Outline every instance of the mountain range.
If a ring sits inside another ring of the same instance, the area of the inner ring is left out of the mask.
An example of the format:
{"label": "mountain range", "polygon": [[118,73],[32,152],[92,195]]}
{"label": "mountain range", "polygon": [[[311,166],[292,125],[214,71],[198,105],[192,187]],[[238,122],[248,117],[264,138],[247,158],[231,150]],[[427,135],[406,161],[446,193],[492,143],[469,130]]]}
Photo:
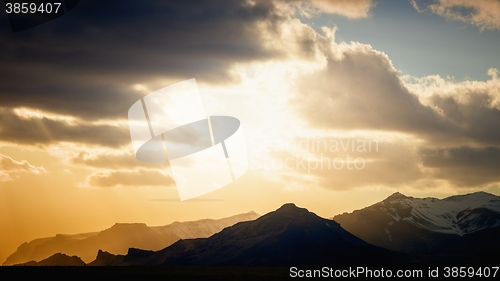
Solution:
{"label": "mountain range", "polygon": [[289,203],[274,211],[260,217],[254,221],[240,222],[217,233],[208,238],[181,240],[160,251],[148,251],[136,249],[129,249],[127,255],[112,255],[108,253],[100,252],[95,261],[89,264],[102,266],[117,265],[136,265],[201,266],[311,266],[322,264],[338,265],[368,265],[394,263],[400,262],[402,255],[367,243],[341,228],[335,221],[319,217],[313,213]]}
{"label": "mountain range", "polygon": [[208,219],[186,222],[175,222],[171,224],[163,226],[156,226],[150,227],[143,223],[117,223],[111,227],[102,231],[72,235],[65,235],[59,234],[53,237],[35,239],[33,241],[21,244],[16,251],[7,258],[3,265],[10,265],[24,263],[31,261],[41,261],[57,253],[61,253],[71,256],[79,256],[84,262],[88,263],[94,260],[99,250],[103,250],[115,254],[126,254],[129,248],[138,248],[148,250],[160,250],[168,246],[181,239],[203,238],[208,237],[237,222],[253,220],[260,216],[254,212],[250,212],[217,220]]}
{"label": "mountain range", "polygon": [[[300,266],[336,266],[380,266],[384,267],[425,266],[433,264],[497,266],[500,259],[500,197],[483,192],[444,198],[412,198],[396,192],[382,201],[362,209],[338,215],[330,219],[322,218],[307,210],[290,203],[260,217],[252,212],[226,219],[215,227],[215,221],[180,223],[154,228],[141,224],[118,224],[107,230],[97,233],[39,239],[23,244],[10,258],[10,263],[18,256],[32,257],[51,245],[58,245],[70,249],[69,245],[92,245],[92,263],[82,258],[89,266],[207,266],[211,267],[228,266],[268,266],[277,267]],[[71,252],[46,259],[24,265],[55,265],[59,262],[64,264],[79,263]],[[108,250],[113,247],[113,239],[121,241],[119,254]],[[159,249],[161,238],[166,245]],[[51,252],[55,251],[58,247],[52,247]],[[196,227],[187,225],[195,223]]]}

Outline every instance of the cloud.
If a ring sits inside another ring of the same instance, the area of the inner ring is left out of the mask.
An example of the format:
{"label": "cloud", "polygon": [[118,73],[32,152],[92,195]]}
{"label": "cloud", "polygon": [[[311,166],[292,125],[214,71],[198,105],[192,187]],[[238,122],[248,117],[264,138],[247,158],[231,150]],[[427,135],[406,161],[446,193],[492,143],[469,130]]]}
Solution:
{"label": "cloud", "polygon": [[[476,170],[478,166],[468,165],[450,165],[454,162],[458,163],[464,159],[459,156],[464,150],[456,151],[454,147],[474,147],[473,152],[467,152],[477,154],[477,160],[487,166],[496,156],[496,152],[489,159],[484,154],[497,151],[500,147],[500,135],[498,128],[500,117],[500,104],[498,96],[500,85],[496,69],[488,69],[491,79],[487,81],[465,81],[459,82],[443,79],[438,76],[408,79],[401,76],[393,66],[387,55],[374,49],[369,45],[354,42],[348,43],[334,41],[334,30],[325,29],[326,37],[314,36],[314,44],[327,59],[323,67],[299,76],[294,82],[294,95],[288,102],[306,123],[311,131],[335,132],[364,131],[392,133],[405,135],[408,140],[385,143],[385,152],[374,155],[365,155],[369,160],[363,170],[337,171],[330,169],[317,169],[312,171],[296,170],[296,173],[315,175],[321,186],[336,189],[341,189],[373,185],[402,186],[422,185],[422,180],[428,182],[443,180],[455,187],[477,187],[498,181],[497,172],[494,168],[485,169],[480,173]],[[452,153],[453,157],[440,159],[445,154],[422,154],[422,148],[431,149],[443,149]],[[322,155],[332,160],[339,154]],[[351,153],[352,160],[356,159],[357,153]],[[282,159],[287,155],[275,156]]]}
{"label": "cloud", "polygon": [[477,187],[500,182],[498,171],[500,164],[500,134],[498,130],[500,117],[500,81],[497,69],[492,68],[487,71],[492,79],[485,81],[466,81],[456,82],[451,79],[444,79],[438,76],[430,76],[417,79],[406,84],[421,95],[423,102],[428,104],[459,128],[454,137],[450,135],[445,143],[428,142],[423,144],[419,151],[420,158],[424,166],[431,169],[433,177],[446,180],[458,187]]}
{"label": "cloud", "polygon": [[102,171],[96,172],[90,175],[82,186],[89,187],[96,187],[105,188],[112,187],[143,186],[162,186],[164,187],[175,186],[175,182],[172,177],[156,170],[152,170],[138,169],[140,170],[120,171]]}
{"label": "cloud", "polygon": [[293,105],[308,123],[312,127],[348,130],[365,129],[406,132],[412,134],[440,134],[454,129],[450,123],[431,108],[421,103],[416,95],[408,90],[402,82],[387,55],[373,49],[368,45],[358,43],[344,44],[337,44],[331,43],[324,52],[327,57],[327,65],[322,69],[300,78],[296,84],[296,97],[292,101]]}
{"label": "cloud", "polygon": [[130,143],[130,135],[128,128],[119,126],[102,124],[82,123],[71,124],[65,121],[50,119],[44,116],[26,117],[17,115],[13,110],[0,107],[0,139],[4,142],[9,142],[14,144],[33,145],[46,145],[61,142],[68,142],[113,147],[118,147]]}
{"label": "cloud", "polygon": [[[0,69],[6,75],[0,78],[0,97],[4,102],[0,111],[0,140],[19,144],[55,144],[63,142],[116,149],[94,153],[84,148],[79,154],[73,154],[69,164],[86,166],[92,173],[83,185],[99,187],[128,186],[169,186],[175,183],[157,167],[138,162],[130,151],[118,150],[130,145],[129,129],[122,124],[130,105],[159,85],[194,77],[200,82],[213,88],[249,78],[234,71],[234,67],[273,68],[261,71],[262,75],[254,79],[258,94],[241,103],[246,103],[242,119],[256,125],[245,127],[251,133],[279,136],[293,131],[298,136],[319,131],[327,133],[357,131],[404,136],[404,140],[381,142],[385,149],[375,154],[349,154],[354,160],[361,156],[368,162],[363,170],[294,169],[281,174],[290,179],[304,176],[310,182],[338,190],[371,185],[410,185],[423,180],[443,179],[459,186],[481,184],[497,179],[487,173],[484,181],[461,179],[475,167],[450,165],[461,160],[455,147],[473,147],[479,153],[489,147],[496,150],[500,145],[500,134],[497,129],[500,115],[499,81],[496,69],[490,69],[491,80],[485,82],[473,81],[458,82],[444,80],[438,76],[413,79],[411,84],[396,70],[388,56],[366,44],[335,42],[335,29],[323,28],[322,34],[302,23],[283,7],[289,2],[256,1],[186,2],[179,1],[138,3],[126,1],[99,3],[87,0],[65,17],[16,35],[3,31],[0,56],[4,62]],[[304,12],[331,13],[353,18],[368,17],[373,1],[312,1],[307,3],[293,2]],[[329,153],[317,154],[313,157],[345,158],[347,154]],[[44,113],[25,116],[19,111],[20,107]],[[422,152],[419,148],[447,151],[451,155]],[[288,153],[271,154],[271,158],[287,159]],[[232,107],[230,102],[219,106],[239,111],[241,107]],[[457,171],[462,174],[455,179],[451,176]]]}
{"label": "cloud", "polygon": [[5,181],[13,180],[12,174],[14,173],[25,172],[37,175],[38,174],[47,173],[43,166],[38,167],[31,164],[25,160],[19,161],[15,160],[8,156],[0,154],[0,182]]}
{"label": "cloud", "polygon": [[[477,0],[473,1],[465,0],[438,0],[434,1],[430,4],[422,4],[421,6],[414,0],[410,0],[415,9],[419,12],[429,11],[433,13],[448,19],[460,21],[474,25],[478,27],[482,30],[487,29],[500,29],[500,1],[496,0]],[[424,8],[419,8],[424,5]]]}
{"label": "cloud", "polygon": [[326,29],[328,37],[315,37],[315,44],[326,59],[325,66],[300,77],[294,81],[295,96],[289,102],[308,124],[310,128],[342,130],[369,130],[405,133],[428,142],[439,143],[459,143],[470,142],[486,145],[500,145],[500,133],[497,128],[500,117],[500,100],[499,96],[500,80],[495,69],[487,70],[492,79],[486,82],[474,81],[466,81],[462,82],[446,81],[437,76],[418,79],[412,83],[401,77],[386,54],[373,49],[370,45],[354,42],[348,43],[336,43],[331,30]]}
{"label": "cloud", "polygon": [[[290,17],[276,2],[266,1],[183,2],[179,1],[138,3],[133,1],[84,1],[66,16],[29,30],[14,34],[7,30],[0,30],[0,36],[4,39],[0,45],[0,71],[4,74],[0,78],[0,136],[3,141],[20,144],[54,144],[60,142],[119,147],[128,143],[130,138],[127,126],[109,124],[103,121],[122,122],[127,119],[128,108],[142,96],[149,93],[147,89],[156,89],[183,79],[195,77],[199,83],[214,85],[238,81],[241,77],[233,72],[232,66],[253,62],[280,61],[294,60],[315,61],[319,52],[314,37],[318,36],[313,29]],[[16,110],[21,109],[42,113],[25,117]]]}
{"label": "cloud", "polygon": [[383,185],[387,187],[409,184],[426,177],[425,172],[421,167],[415,144],[411,138],[397,137],[390,138],[373,136],[369,138],[360,136],[346,137],[336,137],[326,135],[322,137],[308,138],[301,138],[273,143],[268,143],[265,149],[269,151],[269,155],[259,158],[251,154],[250,161],[250,169],[272,170],[284,180],[295,178],[309,179],[303,185],[310,186],[320,186],[328,189],[339,190],[346,190],[366,186]]}
{"label": "cloud", "polygon": [[171,176],[171,170],[168,164],[157,164],[145,163],[137,160],[131,148],[126,148],[112,149],[100,147],[84,147],[72,146],[72,152],[60,156],[68,166],[75,166],[86,169],[89,175],[84,181],[79,183],[79,187],[90,188],[129,187],[158,186],[175,186],[175,182]]}
{"label": "cloud", "polygon": [[473,187],[480,186],[496,182],[500,182],[500,175],[498,172],[500,169],[500,148],[496,147],[485,147],[477,148],[462,146],[463,147],[441,148],[421,148],[419,152],[422,158],[423,166],[434,169],[434,177],[448,180],[457,186],[462,187]]}
{"label": "cloud", "polygon": [[449,134],[446,137],[448,143],[469,144],[473,143],[477,145],[488,146],[500,146],[500,134],[498,131],[498,120],[500,120],[500,80],[497,76],[498,69],[492,68],[487,71],[492,79],[485,81],[465,81],[457,82],[451,79],[444,79],[438,76],[432,76],[408,79],[404,78],[406,86],[419,95],[421,102],[431,107],[451,124],[455,129]]}
{"label": "cloud", "polygon": [[432,100],[434,104],[448,119],[456,124],[460,129],[458,136],[476,141],[482,143],[500,145],[500,132],[498,129],[498,122],[500,119],[500,109],[490,105],[493,99],[487,92],[468,92],[466,97],[459,98],[450,96],[444,97],[437,95],[433,96]]}
{"label": "cloud", "polygon": [[334,14],[347,17],[347,18],[354,19],[366,18],[370,16],[370,10],[375,6],[375,2],[372,0],[312,0],[310,1],[295,1],[300,13],[304,16],[308,17],[312,17],[320,13]]}
{"label": "cloud", "polygon": [[4,107],[23,107],[34,108],[53,113],[76,116],[87,120],[125,118],[129,107],[141,97],[131,86],[138,83],[148,85],[169,81],[179,81],[195,77],[201,82],[224,83],[237,81],[238,77],[233,75],[230,70],[235,63],[274,59],[287,56],[285,50],[279,50],[266,44],[263,34],[275,32],[282,22],[288,19],[271,1],[173,1],[103,1],[89,0],[81,3],[68,15],[26,31],[14,34],[8,29],[0,29],[0,58],[1,62],[0,98]]}
{"label": "cloud", "polygon": [[71,163],[81,165],[92,168],[109,169],[113,169],[117,170],[122,169],[149,168],[153,168],[158,167],[158,164],[145,163],[137,160],[133,152],[134,151],[129,151],[103,152],[99,153],[90,151],[91,152],[80,151],[77,155],[71,158]]}

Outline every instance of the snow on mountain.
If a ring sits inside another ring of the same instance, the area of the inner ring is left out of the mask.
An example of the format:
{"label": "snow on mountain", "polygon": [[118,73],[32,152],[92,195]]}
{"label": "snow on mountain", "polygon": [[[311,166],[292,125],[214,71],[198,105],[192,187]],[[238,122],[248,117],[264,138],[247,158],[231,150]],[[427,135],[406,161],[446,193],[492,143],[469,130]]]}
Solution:
{"label": "snow on mountain", "polygon": [[500,226],[500,197],[483,192],[449,197],[441,200],[434,198],[419,198],[407,197],[397,192],[378,204],[380,209],[388,214],[396,221],[405,221],[417,227],[434,232],[462,235],[472,233],[487,228],[492,228]]}
{"label": "snow on mountain", "polygon": [[346,230],[369,243],[392,250],[419,255],[470,255],[478,257],[485,253],[494,254],[500,251],[500,245],[497,238],[500,230],[500,197],[483,192],[449,197],[444,199],[430,198],[412,198],[396,192],[382,201],[359,210],[338,215],[333,218]]}

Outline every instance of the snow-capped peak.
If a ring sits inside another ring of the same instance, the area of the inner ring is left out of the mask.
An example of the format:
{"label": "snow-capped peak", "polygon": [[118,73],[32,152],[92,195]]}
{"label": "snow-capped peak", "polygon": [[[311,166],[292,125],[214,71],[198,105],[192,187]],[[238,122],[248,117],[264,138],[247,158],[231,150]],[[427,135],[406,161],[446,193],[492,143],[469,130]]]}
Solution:
{"label": "snow-capped peak", "polygon": [[414,198],[405,196],[400,193],[396,193],[379,203],[381,208],[396,221],[402,220],[421,228],[436,232],[462,235],[474,232],[482,229],[500,226],[500,197],[483,192],[449,197],[444,199],[430,198]]}

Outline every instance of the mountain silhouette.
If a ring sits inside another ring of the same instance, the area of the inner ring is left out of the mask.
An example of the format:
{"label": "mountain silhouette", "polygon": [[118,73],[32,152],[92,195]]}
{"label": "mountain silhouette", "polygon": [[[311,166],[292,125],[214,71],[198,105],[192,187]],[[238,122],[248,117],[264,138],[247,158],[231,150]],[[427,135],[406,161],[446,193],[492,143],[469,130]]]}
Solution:
{"label": "mountain silhouette", "polygon": [[500,197],[484,192],[478,192],[469,194],[449,197],[444,199],[428,198],[415,198],[406,196],[400,193],[395,193],[384,200],[373,205],[350,213],[346,213],[332,217],[346,230],[369,243],[392,250],[423,256],[433,260],[440,259],[444,261],[470,262],[473,260],[478,263],[485,262],[490,262],[495,259],[500,261],[500,243],[497,238],[500,234]]}
{"label": "mountain silhouette", "polygon": [[219,232],[207,238],[181,240],[160,251],[148,251],[130,248],[127,255],[113,255],[100,251],[95,261],[89,264],[98,266],[117,265],[170,265],[183,266],[188,265],[211,266],[262,266],[337,265],[354,265],[358,266],[367,265],[397,263],[404,259],[402,254],[392,252],[369,244],[346,231],[335,221],[322,218],[304,208],[300,208],[292,204],[285,204],[277,210],[262,216],[254,221],[240,222]]}
{"label": "mountain silhouette", "polygon": [[[114,254],[102,249],[98,250],[95,260],[86,265],[93,266],[157,266],[177,269],[179,274],[195,265],[216,270],[229,266],[236,268],[251,268],[256,267],[283,268],[292,266],[311,267],[321,267],[326,266],[339,268],[367,266],[399,269],[407,266],[426,267],[432,265],[442,265],[493,266],[500,258],[500,244],[498,240],[500,233],[498,214],[498,197],[487,193],[477,193],[440,199],[432,198],[414,198],[397,193],[380,202],[349,214],[345,213],[335,217],[340,223],[334,220],[322,218],[307,210],[290,203],[256,219],[236,223],[206,238],[181,239],[171,245],[159,250],[148,250],[131,247],[126,254]],[[111,228],[115,234],[134,236],[131,230],[150,229],[143,224],[117,224]],[[68,255],[57,254],[51,257],[50,265],[68,264]],[[44,260],[39,262],[24,263],[24,265],[36,265],[48,263]],[[344,225],[351,230],[353,234],[344,229]]]}
{"label": "mountain silhouette", "polygon": [[75,256],[69,256],[64,254],[58,253],[55,254],[45,259],[38,262],[34,261],[26,262],[28,263],[18,264],[20,266],[84,266],[86,265],[79,257]]}
{"label": "mountain silhouette", "polygon": [[160,250],[172,244],[180,239],[208,237],[220,231],[224,228],[241,221],[252,220],[260,216],[254,212],[251,212],[217,220],[206,219],[188,222],[177,222],[167,225],[150,227],[143,223],[118,223],[104,231],[72,235],[63,235],[59,234],[53,237],[36,239],[28,243],[24,243],[12,254],[7,259],[3,265],[8,265],[24,263],[30,261],[40,261],[49,257],[57,253],[63,253],[70,256],[76,255],[84,261],[88,263],[94,260],[99,250],[103,250],[115,254],[126,254],[129,248],[137,248],[151,250]]}

